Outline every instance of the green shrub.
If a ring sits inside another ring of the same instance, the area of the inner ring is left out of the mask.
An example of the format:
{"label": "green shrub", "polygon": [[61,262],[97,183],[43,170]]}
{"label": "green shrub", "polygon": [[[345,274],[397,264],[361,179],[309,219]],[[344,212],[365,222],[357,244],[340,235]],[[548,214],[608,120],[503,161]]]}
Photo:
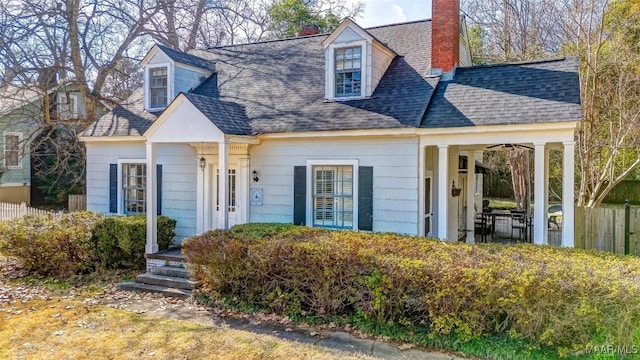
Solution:
{"label": "green shrub", "polygon": [[20,259],[26,270],[32,273],[57,277],[62,277],[94,270],[96,262],[91,239],[91,230],[93,225],[101,216],[95,213],[87,212],[76,212],[64,215],[58,219],[54,219],[52,215],[29,215],[21,219],[0,223],[0,253]]}
{"label": "green shrub", "polygon": [[[94,226],[92,239],[95,244],[96,255],[103,267],[108,268],[131,267],[140,269],[145,267],[145,260],[144,256],[146,241],[146,215],[133,215],[131,216],[115,216],[105,217],[96,222]],[[158,216],[158,244],[160,249],[167,249],[172,243],[175,233],[176,220],[163,216]]]}
{"label": "green shrub", "polygon": [[620,344],[629,345],[640,343],[640,259],[579,250],[527,245],[508,246],[494,245],[472,246],[390,234],[373,234],[339,231],[323,231],[299,227],[264,224],[247,226],[226,231],[216,231],[192,238],[183,243],[183,251],[190,266],[203,281],[212,295],[232,295],[257,306],[288,315],[309,312],[322,315],[357,315],[381,324],[422,325],[434,334],[450,335],[469,340],[488,335],[503,335],[554,348],[561,354],[584,349],[588,345]]}

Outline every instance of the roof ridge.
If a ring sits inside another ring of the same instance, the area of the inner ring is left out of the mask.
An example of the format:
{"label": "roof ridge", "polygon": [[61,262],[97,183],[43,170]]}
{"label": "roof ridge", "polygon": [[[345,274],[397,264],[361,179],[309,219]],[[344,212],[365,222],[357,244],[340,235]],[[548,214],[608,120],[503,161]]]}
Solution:
{"label": "roof ridge", "polygon": [[364,28],[364,27],[362,28],[366,30],[375,29],[389,27],[405,25],[413,24],[416,23],[429,22],[432,20],[430,19],[422,19],[418,20],[415,20],[395,23],[380,25]]}
{"label": "roof ridge", "polygon": [[476,69],[487,68],[502,67],[518,65],[536,64],[543,63],[557,62],[575,58],[576,57],[570,57],[562,56],[560,57],[555,57],[542,59],[526,60],[514,62],[509,62],[490,64],[473,65],[469,66],[462,67],[458,67],[456,71],[459,70]]}
{"label": "roof ridge", "polygon": [[[205,51],[228,48],[240,46],[280,42],[287,41],[300,40],[330,35],[332,33],[325,33],[312,35],[292,37],[293,38],[277,39],[266,40],[251,42],[247,42],[238,44],[226,45],[211,47],[204,49],[198,49],[201,51]],[[406,25],[417,23],[428,22],[432,19],[423,19],[421,20],[416,20],[404,22],[381,25],[371,27],[363,28],[361,29],[367,30],[376,29]]]}

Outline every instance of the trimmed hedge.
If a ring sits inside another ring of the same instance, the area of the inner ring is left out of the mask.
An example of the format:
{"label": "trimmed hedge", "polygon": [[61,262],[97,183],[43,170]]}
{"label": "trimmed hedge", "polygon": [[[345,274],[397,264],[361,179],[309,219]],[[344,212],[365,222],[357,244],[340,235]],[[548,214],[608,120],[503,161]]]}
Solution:
{"label": "trimmed hedge", "polygon": [[95,269],[95,261],[94,248],[91,238],[91,230],[93,225],[101,216],[95,213],[87,212],[74,212],[55,219],[50,215],[28,215],[21,219],[0,223],[0,253],[20,259],[25,269],[31,273],[64,277],[75,274],[89,272]]}
{"label": "trimmed hedge", "polygon": [[[92,232],[92,240],[95,245],[95,252],[103,268],[111,268],[128,267],[140,269],[145,268],[145,260],[144,256],[146,241],[146,215],[132,215],[130,216],[113,216],[105,217],[99,220],[94,224]],[[175,233],[176,220],[163,216],[158,216],[157,221],[158,245],[160,249],[167,249],[172,243]]]}
{"label": "trimmed hedge", "polygon": [[[140,269],[145,267],[146,217],[142,215],[104,217],[98,213],[86,212],[72,212],[55,219],[50,215],[32,215],[11,221],[0,223],[0,253],[18,258],[28,272],[55,277],[67,277],[71,275],[90,272],[100,268],[110,268],[127,267]],[[171,245],[175,232],[176,221],[164,216],[158,216],[158,241],[160,249],[166,249]]]}
{"label": "trimmed hedge", "polygon": [[229,231],[215,231],[191,238],[183,243],[183,251],[191,268],[204,283],[210,296],[232,295],[264,309],[287,315],[295,315],[309,312],[322,315],[360,316],[381,324],[418,324],[427,326],[433,334],[453,334],[462,339],[472,339],[487,335],[503,335],[554,348],[562,354],[582,350],[588,345],[607,344],[631,345],[640,343],[640,259],[580,250],[537,246],[526,244],[513,246],[491,245],[472,246],[390,234],[375,234],[321,230],[279,225],[264,225],[263,229],[254,225],[238,226]]}

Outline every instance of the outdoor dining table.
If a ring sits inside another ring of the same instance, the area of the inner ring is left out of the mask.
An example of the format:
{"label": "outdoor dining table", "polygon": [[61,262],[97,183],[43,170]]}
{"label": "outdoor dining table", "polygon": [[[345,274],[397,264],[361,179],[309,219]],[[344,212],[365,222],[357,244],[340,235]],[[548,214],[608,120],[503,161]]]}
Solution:
{"label": "outdoor dining table", "polygon": [[[500,209],[495,209],[487,212],[483,212],[481,216],[485,219],[485,224],[489,225],[488,224],[490,219],[491,226],[490,230],[490,234],[494,235],[496,231],[496,218],[512,219],[513,215],[512,210]],[[530,227],[531,218],[527,218],[527,222],[525,230],[525,240],[528,234],[530,239],[531,235],[531,225]],[[482,237],[486,243],[486,235],[483,230]]]}

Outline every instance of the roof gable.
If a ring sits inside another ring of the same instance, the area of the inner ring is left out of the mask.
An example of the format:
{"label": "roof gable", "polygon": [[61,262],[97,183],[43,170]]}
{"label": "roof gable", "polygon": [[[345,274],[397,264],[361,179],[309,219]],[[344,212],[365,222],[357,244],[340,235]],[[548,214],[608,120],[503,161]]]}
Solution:
{"label": "roof gable", "polygon": [[157,119],[143,134],[148,141],[168,143],[183,142],[219,142],[224,140],[224,133],[205,115],[184,96],[184,94],[180,94]]}
{"label": "roof gable", "polygon": [[158,52],[161,52],[170,59],[177,63],[193,67],[211,72],[215,72],[215,64],[212,62],[194,55],[172,49],[156,43],[143,59],[140,66],[144,66],[149,63]]}

